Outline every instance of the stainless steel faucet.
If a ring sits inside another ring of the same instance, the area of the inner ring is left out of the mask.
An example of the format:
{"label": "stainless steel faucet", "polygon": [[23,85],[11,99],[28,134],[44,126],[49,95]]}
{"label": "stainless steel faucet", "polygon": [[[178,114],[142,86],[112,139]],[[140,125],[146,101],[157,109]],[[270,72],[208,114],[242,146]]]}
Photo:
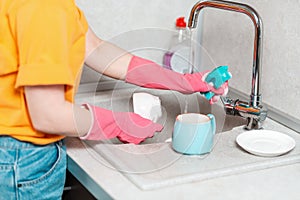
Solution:
{"label": "stainless steel faucet", "polygon": [[190,13],[188,25],[190,29],[196,28],[197,24],[198,16],[201,10],[207,7],[220,9],[238,12],[243,13],[250,17],[254,25],[255,34],[254,41],[253,57],[252,76],[251,90],[250,99],[249,103],[243,101],[230,99],[229,97],[225,97],[221,98],[224,105],[224,108],[227,114],[232,115],[237,115],[243,117],[247,119],[247,125],[244,127],[249,130],[252,129],[258,129],[262,128],[262,123],[265,119],[267,115],[267,109],[262,106],[261,99],[260,85],[261,79],[260,75],[261,71],[262,40],[262,28],[263,24],[261,19],[257,12],[251,7],[247,5],[235,2],[224,1],[218,0],[209,0],[207,1],[200,1],[194,5]]}

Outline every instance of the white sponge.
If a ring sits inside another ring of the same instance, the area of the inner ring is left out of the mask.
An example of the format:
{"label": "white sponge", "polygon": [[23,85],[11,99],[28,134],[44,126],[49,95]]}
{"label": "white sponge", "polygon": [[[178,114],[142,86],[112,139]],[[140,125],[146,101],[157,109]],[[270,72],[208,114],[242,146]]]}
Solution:
{"label": "white sponge", "polygon": [[138,114],[143,117],[148,119],[154,122],[158,122],[157,121],[162,115],[161,102],[159,97],[147,93],[141,92],[139,93],[134,93],[133,96],[133,105],[134,113]]}

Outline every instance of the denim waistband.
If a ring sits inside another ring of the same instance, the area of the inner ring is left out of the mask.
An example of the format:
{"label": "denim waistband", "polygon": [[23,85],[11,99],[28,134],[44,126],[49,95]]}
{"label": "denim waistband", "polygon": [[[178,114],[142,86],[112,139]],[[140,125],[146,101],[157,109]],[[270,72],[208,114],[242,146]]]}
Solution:
{"label": "denim waistband", "polygon": [[62,146],[64,145],[63,140],[62,140],[52,143],[45,145],[37,145],[29,142],[21,141],[9,136],[0,136],[0,148],[15,149],[24,148],[29,148],[42,147],[53,146],[57,144],[60,146]]}

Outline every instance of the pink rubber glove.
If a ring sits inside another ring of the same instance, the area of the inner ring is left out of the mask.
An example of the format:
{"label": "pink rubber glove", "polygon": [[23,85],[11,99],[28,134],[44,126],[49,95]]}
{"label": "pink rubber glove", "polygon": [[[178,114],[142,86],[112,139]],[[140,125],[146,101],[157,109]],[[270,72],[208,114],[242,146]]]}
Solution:
{"label": "pink rubber glove", "polygon": [[129,64],[125,80],[126,82],[130,83],[144,87],[150,88],[163,89],[173,90],[188,94],[196,92],[204,92],[213,91],[217,94],[221,94],[220,91],[214,89],[213,87],[202,80],[203,73],[185,74],[178,73],[171,70],[166,69],[151,61],[135,56],[134,55]]}
{"label": "pink rubber glove", "polygon": [[209,104],[213,104],[217,102],[218,100],[219,102],[220,96],[226,96],[227,94],[229,89],[228,88],[228,81],[227,81],[218,89],[216,90],[218,90],[223,94],[215,95],[211,98],[209,102],[211,103]]}
{"label": "pink rubber glove", "polygon": [[83,104],[92,114],[93,118],[93,124],[88,133],[84,136],[79,138],[86,140],[104,140],[114,138],[116,137],[123,142],[130,143],[138,144],[145,140],[145,139],[153,136],[155,132],[160,131],[164,128],[162,125],[155,123],[150,120],[143,118],[139,115],[134,113],[128,112],[114,112],[99,107],[93,106],[89,104]]}

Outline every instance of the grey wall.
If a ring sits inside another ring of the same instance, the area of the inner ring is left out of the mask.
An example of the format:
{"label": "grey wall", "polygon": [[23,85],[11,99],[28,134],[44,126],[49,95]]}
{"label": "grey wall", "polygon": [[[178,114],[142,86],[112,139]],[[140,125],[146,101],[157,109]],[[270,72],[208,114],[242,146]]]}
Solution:
{"label": "grey wall", "polygon": [[[250,5],[257,10],[261,17],[264,25],[262,72],[262,93],[264,102],[278,109],[283,112],[300,119],[300,105],[298,102],[300,99],[300,69],[299,65],[300,57],[300,25],[299,21],[300,15],[300,0],[290,0],[286,1],[276,0],[271,1],[265,0],[258,0],[252,1],[240,0],[240,2]],[[227,11],[221,12],[218,10],[208,9],[204,11],[203,37],[202,44],[212,57],[217,65],[226,64],[230,66],[234,77],[231,82],[231,86],[245,93],[250,94],[250,88],[251,72],[253,53],[252,55],[254,31],[252,22],[247,16],[239,13],[234,13]]]}
{"label": "grey wall", "polygon": [[[104,39],[109,40],[129,50],[133,51],[140,46],[153,46],[154,50],[138,50],[135,53],[144,55],[160,63],[161,53],[160,49],[166,49],[171,35],[170,32],[174,27],[174,20],[179,16],[188,16],[190,10],[197,1],[193,0],[186,0],[182,1],[174,0],[154,0],[150,1],[146,0],[76,0],[78,5],[85,13],[90,25],[98,35]],[[300,73],[299,61],[300,53],[300,25],[299,20],[300,0],[287,0],[289,1],[275,0],[271,1],[265,0],[248,1],[242,0],[240,2],[246,3],[256,9],[262,18],[264,24],[263,53],[262,66],[263,70],[262,75],[262,87],[263,101],[272,106],[299,119],[300,119],[300,105],[296,102],[300,100],[300,81],[299,77]],[[207,65],[229,65],[233,76],[230,85],[234,88],[246,94],[250,94],[250,89],[253,43],[253,26],[251,20],[246,16],[239,13],[226,12],[212,9],[205,9],[202,34],[202,47],[206,52],[209,61]],[[89,81],[95,73],[84,73],[83,81]]]}
{"label": "grey wall", "polygon": [[[175,0],[150,0],[152,1],[144,0],[76,0],[78,6],[83,10],[91,28],[93,29],[100,38],[110,41],[133,53],[150,59],[160,63],[162,62],[163,52],[167,50],[172,36],[174,32],[175,21],[177,17],[184,16],[188,16],[191,8],[196,1],[192,0],[179,1]],[[98,79],[100,76],[87,68],[85,68],[82,78],[82,83],[90,82]]]}

